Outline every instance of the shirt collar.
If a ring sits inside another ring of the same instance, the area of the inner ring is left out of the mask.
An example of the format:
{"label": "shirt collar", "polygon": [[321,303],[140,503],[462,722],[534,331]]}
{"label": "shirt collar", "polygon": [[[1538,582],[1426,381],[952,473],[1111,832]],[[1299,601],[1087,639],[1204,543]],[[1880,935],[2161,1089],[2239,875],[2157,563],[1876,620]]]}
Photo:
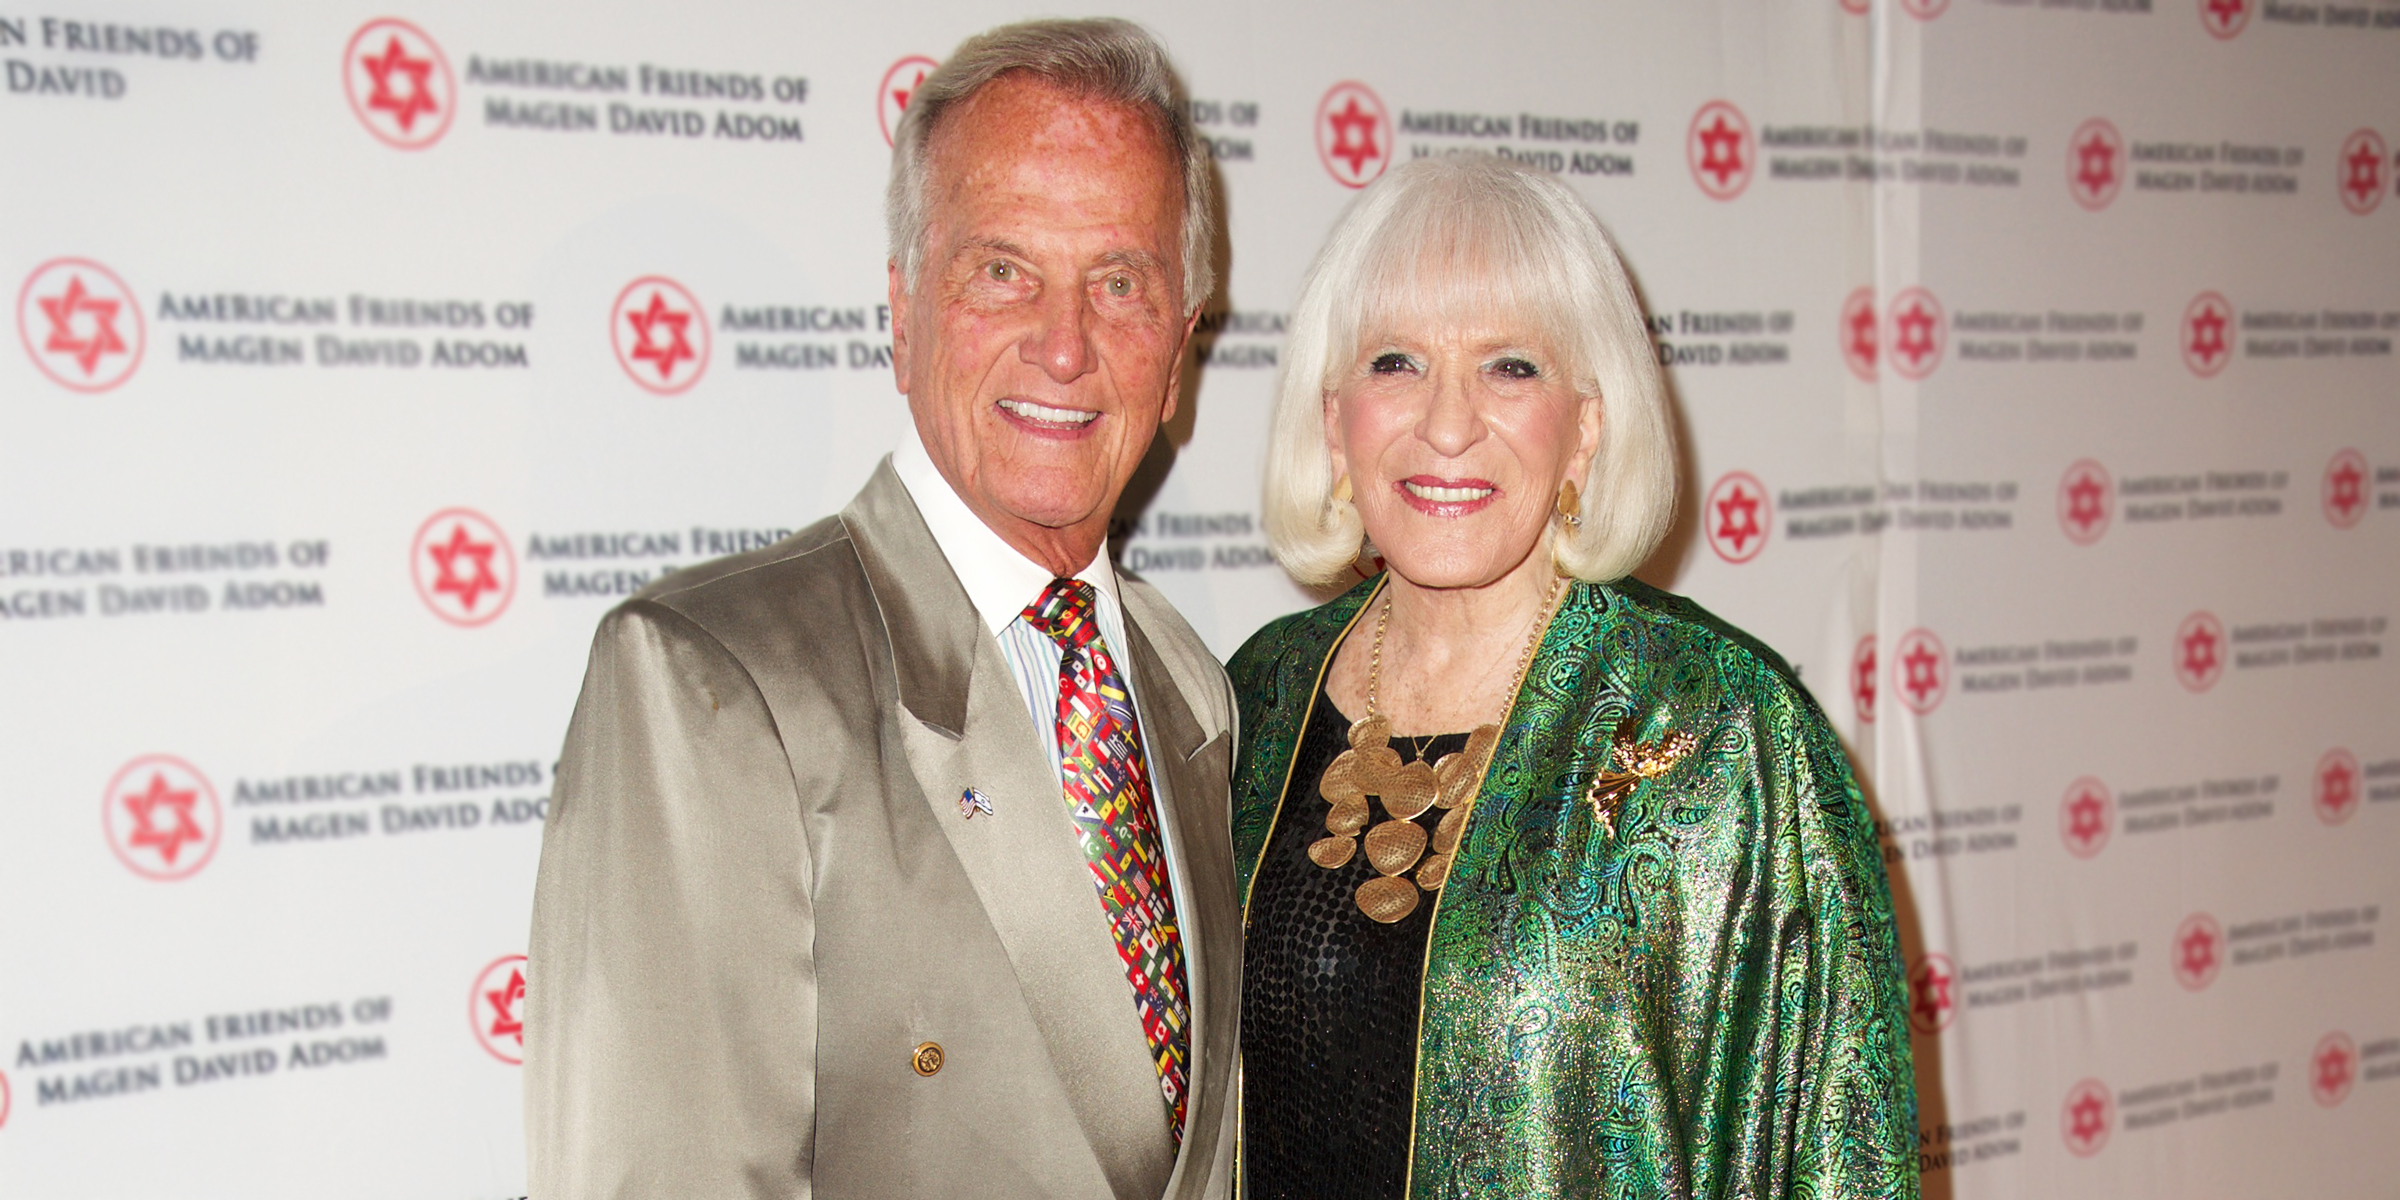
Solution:
{"label": "shirt collar", "polygon": [[[1028,559],[992,530],[960,499],[932,461],[912,421],[907,423],[891,464],[979,615],[995,636],[1020,617],[1023,609],[1038,600],[1053,578],[1049,569]],[[1104,542],[1088,565],[1074,576],[1093,585],[1099,601],[1113,608],[1119,603],[1118,582]]]}

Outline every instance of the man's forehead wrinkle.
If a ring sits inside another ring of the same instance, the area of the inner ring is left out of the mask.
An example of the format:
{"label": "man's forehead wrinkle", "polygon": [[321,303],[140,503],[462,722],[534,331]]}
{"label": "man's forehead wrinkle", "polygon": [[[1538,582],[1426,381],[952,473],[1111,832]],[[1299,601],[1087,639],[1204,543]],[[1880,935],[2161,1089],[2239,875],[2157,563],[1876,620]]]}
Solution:
{"label": "man's forehead wrinkle", "polygon": [[[1140,174],[1150,175],[1153,165],[1139,160],[1155,155],[1177,166],[1158,123],[1146,114],[1118,102],[1085,98],[1035,79],[1003,75],[968,99],[937,130],[931,150],[937,172],[948,180],[942,191],[953,194],[976,178],[1016,174],[1021,169],[1064,158],[1100,155]],[[978,154],[962,162],[964,146],[978,131],[1003,144],[1038,153],[1029,154]]]}
{"label": "man's forehead wrinkle", "polygon": [[1149,150],[1167,154],[1166,140],[1154,119],[1124,104],[1081,96],[1030,77],[1002,76],[971,96],[938,128],[931,151],[936,160],[952,157],[960,140],[978,125],[997,123],[1007,129],[1007,142],[1027,148],[1062,153],[1085,153],[1095,146],[1106,148],[1117,157]]}

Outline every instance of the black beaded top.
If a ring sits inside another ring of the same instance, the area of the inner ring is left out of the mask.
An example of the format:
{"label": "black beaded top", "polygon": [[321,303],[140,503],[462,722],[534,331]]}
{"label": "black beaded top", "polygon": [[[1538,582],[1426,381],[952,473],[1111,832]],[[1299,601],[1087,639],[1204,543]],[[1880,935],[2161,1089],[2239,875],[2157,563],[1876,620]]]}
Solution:
{"label": "black beaded top", "polygon": [[[1361,912],[1353,893],[1375,875],[1362,850],[1336,871],[1318,867],[1305,850],[1328,834],[1318,778],[1347,744],[1351,720],[1321,691],[1297,751],[1283,807],[1254,880],[1247,915],[1242,1022],[1244,1073],[1242,1132],[1245,1193],[1263,1200],[1398,1200],[1407,1176],[1422,973],[1434,906],[1429,893],[1406,918],[1381,925]],[[1421,738],[1394,736],[1389,743],[1405,762],[1463,750],[1467,733]],[[1431,807],[1416,819],[1431,834],[1444,812]],[[1373,821],[1389,819],[1375,804]]]}

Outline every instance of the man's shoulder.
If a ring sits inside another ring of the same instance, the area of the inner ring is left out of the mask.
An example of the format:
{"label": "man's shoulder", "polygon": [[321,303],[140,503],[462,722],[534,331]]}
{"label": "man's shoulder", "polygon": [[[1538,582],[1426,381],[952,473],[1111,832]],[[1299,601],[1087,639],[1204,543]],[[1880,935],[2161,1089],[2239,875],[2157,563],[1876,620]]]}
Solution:
{"label": "man's shoulder", "polygon": [[839,516],[823,519],[770,546],[705,562],[672,573],[645,587],[617,606],[602,622],[601,637],[636,625],[674,642],[698,639],[712,643],[753,669],[767,662],[783,664],[811,661],[836,643],[856,641],[829,635],[854,627],[879,625],[880,616],[847,527]]}
{"label": "man's shoulder", "polygon": [[1119,592],[1126,612],[1151,642],[1164,654],[1171,643],[1178,651],[1199,653],[1214,662],[1203,641],[1181,614],[1155,586],[1135,576],[1119,571]]}
{"label": "man's shoulder", "polygon": [[[1212,709],[1225,707],[1220,699],[1227,695],[1224,670],[1214,653],[1174,606],[1152,584],[1120,571],[1118,588],[1128,620],[1140,631],[1189,695],[1207,702]],[[1221,723],[1230,720],[1230,709],[1213,714]]]}
{"label": "man's shoulder", "polygon": [[830,570],[857,571],[857,559],[849,547],[849,531],[838,516],[829,516],[771,545],[679,569],[642,588],[631,597],[631,603],[654,602],[676,610],[688,605],[775,591],[787,586],[793,575]]}

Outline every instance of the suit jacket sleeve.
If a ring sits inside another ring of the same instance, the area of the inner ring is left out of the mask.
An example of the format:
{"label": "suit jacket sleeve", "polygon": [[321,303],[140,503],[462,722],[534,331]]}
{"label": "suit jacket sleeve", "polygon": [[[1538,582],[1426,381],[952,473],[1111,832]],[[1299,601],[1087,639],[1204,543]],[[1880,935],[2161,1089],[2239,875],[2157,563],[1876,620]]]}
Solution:
{"label": "suit jacket sleeve", "polygon": [[810,862],[793,769],[769,709],[746,668],[700,626],[664,605],[637,600],[611,613],[599,630],[561,760],[544,836],[529,952],[525,1076],[530,1192],[542,1200],[633,1197],[807,1197],[813,1152],[816,1007]]}

